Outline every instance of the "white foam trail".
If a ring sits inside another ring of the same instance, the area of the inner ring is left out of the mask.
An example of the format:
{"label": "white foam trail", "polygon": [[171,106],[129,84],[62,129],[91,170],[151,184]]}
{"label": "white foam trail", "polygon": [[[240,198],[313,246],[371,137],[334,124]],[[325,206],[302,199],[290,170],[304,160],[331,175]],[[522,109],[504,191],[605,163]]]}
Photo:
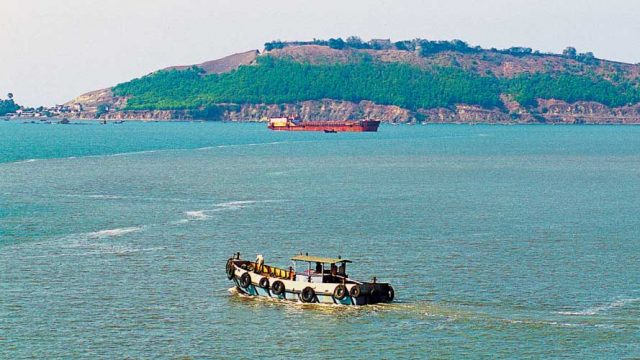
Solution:
{"label": "white foam trail", "polygon": [[125,227],[127,228],[106,229],[88,233],[86,235],[90,238],[99,238],[110,237],[121,236],[129,233],[136,232],[142,230],[142,227]]}
{"label": "white foam trail", "polygon": [[169,223],[174,225],[178,225],[187,223],[191,221],[199,221],[206,220],[213,217],[208,213],[213,213],[225,211],[232,211],[242,209],[252,204],[260,203],[279,202],[284,200],[237,200],[235,201],[231,201],[214,204],[214,208],[210,209],[206,209],[187,211],[183,213],[187,216],[187,218],[174,221]]}
{"label": "white foam trail", "polygon": [[245,205],[253,204],[257,202],[256,200],[247,200],[243,201],[232,201],[215,204],[216,207],[229,208],[241,208]]}
{"label": "white foam trail", "polygon": [[20,160],[18,161],[9,162],[6,164],[14,164],[29,163],[37,161],[38,159],[33,158],[33,159]]}
{"label": "white foam trail", "polygon": [[204,220],[210,218],[210,216],[205,214],[205,211],[207,210],[198,210],[196,211],[186,211],[185,214],[188,217],[194,220]]}
{"label": "white foam trail", "polygon": [[585,309],[580,311],[566,311],[557,312],[555,313],[563,315],[580,316],[589,316],[598,314],[616,308],[620,308],[633,303],[639,302],[640,298],[624,298],[613,301],[609,303],[594,307]]}
{"label": "white foam trail", "polygon": [[99,199],[125,199],[126,197],[115,195],[96,194],[94,195],[87,195],[88,198]]}

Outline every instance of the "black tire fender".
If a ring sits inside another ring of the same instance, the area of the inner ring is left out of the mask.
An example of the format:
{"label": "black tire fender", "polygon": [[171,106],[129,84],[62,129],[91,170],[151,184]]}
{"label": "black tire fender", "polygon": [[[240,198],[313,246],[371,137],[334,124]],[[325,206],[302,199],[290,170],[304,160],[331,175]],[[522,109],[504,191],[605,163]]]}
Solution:
{"label": "black tire fender", "polygon": [[300,297],[302,301],[306,303],[310,303],[315,302],[316,295],[314,289],[310,287],[306,287],[301,291],[301,295]]}
{"label": "black tire fender", "polygon": [[227,261],[226,268],[227,279],[232,280],[235,276],[235,267],[231,259],[230,259]]}
{"label": "black tire fender", "polygon": [[262,277],[259,281],[258,285],[260,286],[258,287],[265,289],[269,289],[269,279],[266,277]]}
{"label": "black tire fender", "polygon": [[249,287],[251,284],[251,277],[249,273],[248,272],[244,272],[240,278],[240,285],[245,288]]}
{"label": "black tire fender", "polygon": [[278,280],[274,282],[273,283],[271,287],[272,291],[272,293],[275,295],[280,295],[284,293],[285,291],[285,287],[283,282]]}
{"label": "black tire fender", "polygon": [[345,285],[340,284],[336,286],[333,292],[333,297],[338,300],[342,300],[347,296],[348,292]]}
{"label": "black tire fender", "polygon": [[349,292],[350,296],[354,298],[356,298],[360,296],[361,294],[361,290],[360,286],[356,284],[357,285],[352,286]]}
{"label": "black tire fender", "polygon": [[389,302],[393,301],[393,300],[395,296],[395,292],[392,286],[389,285],[386,294],[386,301]]}

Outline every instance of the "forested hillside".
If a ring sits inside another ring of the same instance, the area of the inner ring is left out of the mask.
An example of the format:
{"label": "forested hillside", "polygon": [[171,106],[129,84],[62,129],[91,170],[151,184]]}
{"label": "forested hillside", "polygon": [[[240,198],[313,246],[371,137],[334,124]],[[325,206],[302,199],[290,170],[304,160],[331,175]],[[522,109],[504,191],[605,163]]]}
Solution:
{"label": "forested hillside", "polygon": [[86,94],[68,104],[80,105],[85,111],[79,115],[118,118],[193,118],[239,120],[263,120],[267,117],[290,112],[305,112],[305,118],[348,117],[378,117],[386,121],[438,121],[507,122],[612,122],[635,123],[640,121],[640,66],[598,59],[591,52],[579,53],[569,46],[562,54],[548,54],[521,47],[500,50],[472,47],[461,41],[430,41],[417,39],[409,41],[372,40],[367,43],[353,36],[345,41],[341,39],[319,40],[308,42],[286,42],[276,41],[265,44],[264,52],[251,51],[193,66],[172,67],[118,85],[112,88]]}
{"label": "forested hillside", "polygon": [[456,104],[470,104],[488,108],[501,106],[500,94],[510,94],[523,105],[534,105],[537,98],[554,99],[572,102],[580,100],[598,102],[608,106],[620,106],[640,101],[640,92],[636,87],[616,85],[598,76],[581,76],[566,74],[525,74],[509,79],[501,79],[491,75],[482,76],[456,67],[437,67],[428,70],[402,63],[379,63],[367,61],[343,64],[315,65],[263,56],[259,58],[255,66],[244,66],[230,73],[202,75],[199,68],[161,71],[117,86],[113,89],[114,95],[130,97],[127,104],[127,109],[193,109],[223,103],[262,103],[273,104],[322,99],[332,99],[356,102],[367,100],[380,104],[393,105],[412,110],[452,106]]}

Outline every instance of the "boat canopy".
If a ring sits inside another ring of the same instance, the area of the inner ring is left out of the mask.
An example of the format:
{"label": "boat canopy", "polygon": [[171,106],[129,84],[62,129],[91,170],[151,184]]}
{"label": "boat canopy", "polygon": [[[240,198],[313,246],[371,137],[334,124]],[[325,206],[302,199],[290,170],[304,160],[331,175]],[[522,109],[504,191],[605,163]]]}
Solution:
{"label": "boat canopy", "polygon": [[347,259],[335,258],[330,258],[320,257],[305,255],[297,255],[293,257],[292,256],[291,260],[296,261],[313,262],[329,264],[344,263],[351,263],[351,261]]}

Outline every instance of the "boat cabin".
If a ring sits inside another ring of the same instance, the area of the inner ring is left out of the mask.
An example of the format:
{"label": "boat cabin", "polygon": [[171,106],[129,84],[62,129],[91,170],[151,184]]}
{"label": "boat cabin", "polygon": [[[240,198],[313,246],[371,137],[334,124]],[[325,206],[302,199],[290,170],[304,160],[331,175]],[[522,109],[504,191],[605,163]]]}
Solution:
{"label": "boat cabin", "polygon": [[[296,255],[290,259],[296,263],[300,262],[307,263],[307,269],[303,271],[296,270],[295,281],[318,283],[335,283],[347,281],[346,267],[346,263],[351,263],[349,259],[320,257],[305,255]],[[299,269],[297,265],[295,269]]]}

